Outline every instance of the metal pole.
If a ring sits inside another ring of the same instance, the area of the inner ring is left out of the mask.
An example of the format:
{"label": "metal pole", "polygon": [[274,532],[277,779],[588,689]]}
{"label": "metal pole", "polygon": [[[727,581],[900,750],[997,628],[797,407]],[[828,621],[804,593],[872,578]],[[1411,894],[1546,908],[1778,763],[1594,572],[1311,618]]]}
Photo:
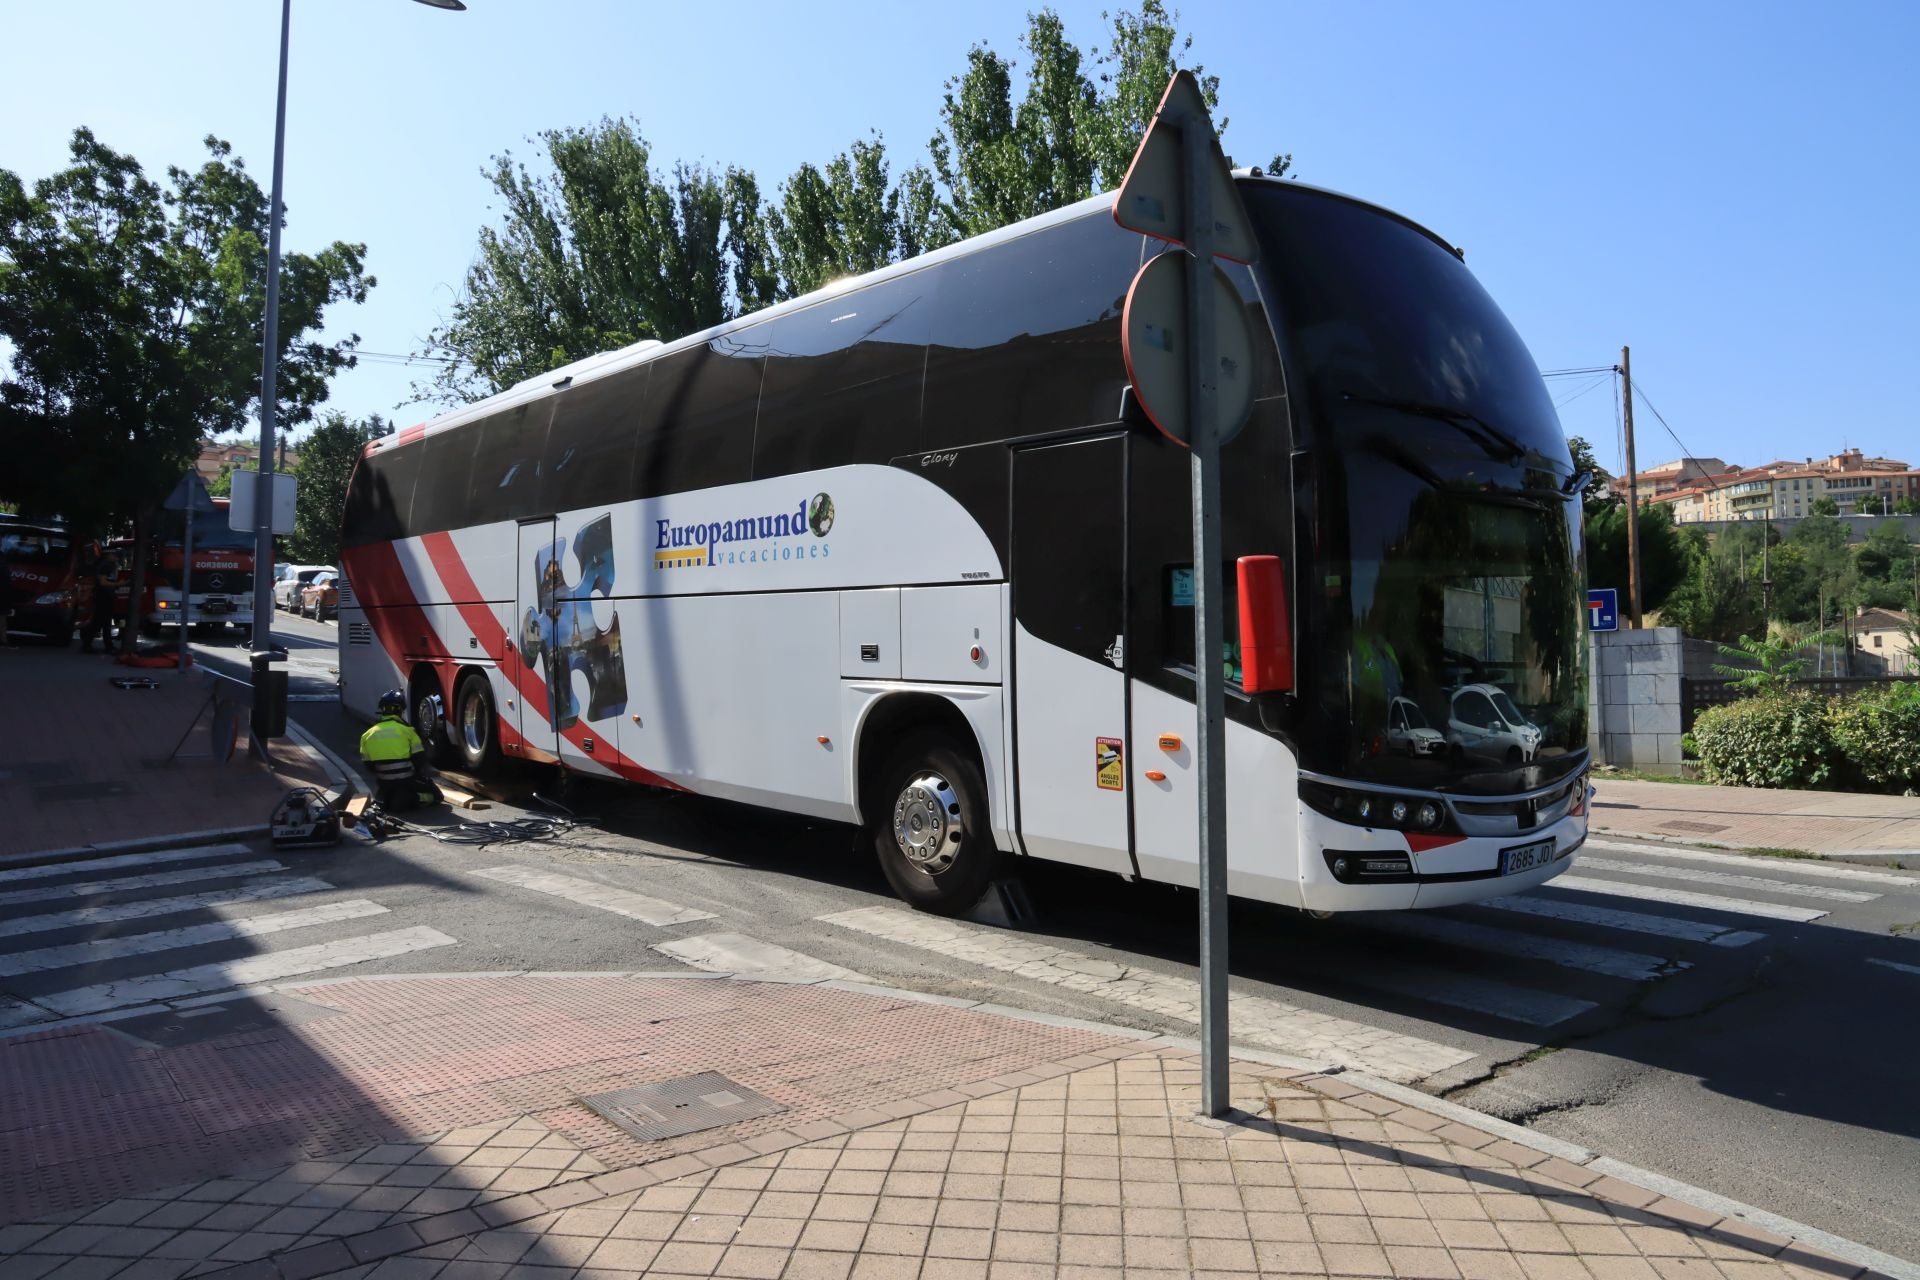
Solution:
{"label": "metal pole", "polygon": [[[272,486],[277,398],[278,324],[285,125],[291,0],[282,0],[282,11],[272,180],[261,383],[259,454],[254,499],[255,550],[253,615],[251,647],[254,654],[264,654],[270,649],[273,618],[273,513]],[[268,668],[263,659],[255,658],[252,664],[256,702],[264,696],[263,677]]]}
{"label": "metal pole", "polygon": [[1622,346],[1621,373],[1623,384],[1624,426],[1629,503],[1627,534],[1631,627],[1637,631],[1642,626],[1641,603],[1641,579],[1637,524],[1638,512],[1637,487],[1629,348]]}
{"label": "metal pole", "polygon": [[1219,454],[1219,433],[1215,407],[1218,367],[1213,309],[1213,218],[1210,196],[1212,134],[1209,121],[1189,118],[1182,126],[1188,262],[1187,269],[1188,380],[1195,573],[1195,653],[1198,736],[1196,761],[1201,781],[1198,806],[1202,1080],[1202,1114],[1222,1116],[1231,1108],[1228,1047],[1228,921],[1224,701]]}
{"label": "metal pole", "polygon": [[177,661],[177,672],[184,672],[187,665],[187,650],[191,619],[191,583],[193,544],[193,500],[196,490],[191,482],[187,487],[187,509],[184,513],[183,561],[180,600],[181,614]]}

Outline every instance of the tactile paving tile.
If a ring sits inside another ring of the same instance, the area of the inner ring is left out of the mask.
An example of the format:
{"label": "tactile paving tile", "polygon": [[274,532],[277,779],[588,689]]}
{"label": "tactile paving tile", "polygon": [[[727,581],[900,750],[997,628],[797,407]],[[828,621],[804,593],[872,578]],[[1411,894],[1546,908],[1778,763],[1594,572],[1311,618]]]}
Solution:
{"label": "tactile paving tile", "polygon": [[581,1102],[638,1139],[657,1140],[719,1127],[741,1120],[785,1112],[787,1108],[767,1097],[734,1082],[716,1072],[705,1072],[616,1091],[582,1097]]}

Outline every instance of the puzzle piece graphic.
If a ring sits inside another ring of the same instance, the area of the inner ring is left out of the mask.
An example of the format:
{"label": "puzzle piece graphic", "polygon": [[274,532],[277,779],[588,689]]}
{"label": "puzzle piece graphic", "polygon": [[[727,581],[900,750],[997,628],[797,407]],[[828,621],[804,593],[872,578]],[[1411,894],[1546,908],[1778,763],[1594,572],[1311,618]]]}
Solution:
{"label": "puzzle piece graphic", "polygon": [[590,602],[594,593],[610,597],[616,579],[611,516],[604,515],[579,528],[573,539],[573,551],[582,569],[578,584],[567,584],[563,564],[566,542],[558,538],[536,550],[533,568],[537,587],[537,607],[528,609],[523,620],[520,649],[525,665],[544,674],[547,690],[549,723],[560,732],[579,722],[580,710],[572,688],[572,673],[577,670],[585,675],[590,693],[586,717],[591,722],[623,713],[628,703],[618,617],[603,631],[594,618]]}

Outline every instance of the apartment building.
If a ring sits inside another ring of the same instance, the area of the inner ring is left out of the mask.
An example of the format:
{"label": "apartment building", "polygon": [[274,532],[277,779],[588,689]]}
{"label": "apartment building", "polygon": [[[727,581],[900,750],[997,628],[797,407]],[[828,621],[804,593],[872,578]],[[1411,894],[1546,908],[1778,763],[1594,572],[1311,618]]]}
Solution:
{"label": "apartment building", "polygon": [[[1823,496],[1832,499],[1841,515],[1855,514],[1864,498],[1878,495],[1890,505],[1906,497],[1920,498],[1920,472],[1902,460],[1865,456],[1856,448],[1820,459],[1778,460],[1753,468],[1728,468],[1722,473],[1692,474],[1687,480],[1655,489],[1653,500],[1668,503],[1678,523],[1784,519],[1812,514],[1812,503]],[[1680,473],[1679,464],[1669,464],[1645,474]]]}

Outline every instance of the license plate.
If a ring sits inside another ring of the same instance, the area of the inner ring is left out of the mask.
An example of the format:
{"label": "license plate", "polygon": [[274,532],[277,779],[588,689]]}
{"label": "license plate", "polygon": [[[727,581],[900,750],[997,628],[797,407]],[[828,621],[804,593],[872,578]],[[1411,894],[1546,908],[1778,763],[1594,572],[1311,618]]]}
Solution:
{"label": "license plate", "polygon": [[1553,861],[1555,854],[1555,840],[1545,840],[1500,851],[1499,873],[1504,876],[1536,869]]}

